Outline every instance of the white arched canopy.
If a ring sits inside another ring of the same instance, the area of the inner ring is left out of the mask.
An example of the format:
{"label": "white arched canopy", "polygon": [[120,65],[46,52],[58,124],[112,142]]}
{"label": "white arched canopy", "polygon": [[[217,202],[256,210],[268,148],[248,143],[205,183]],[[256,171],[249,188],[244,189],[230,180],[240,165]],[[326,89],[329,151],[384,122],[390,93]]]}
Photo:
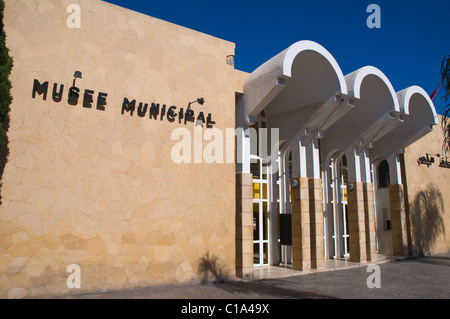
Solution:
{"label": "white arched canopy", "polygon": [[324,142],[324,151],[327,153],[335,149],[345,151],[349,148],[356,146],[364,148],[373,146],[372,145],[395,127],[400,124],[400,119],[401,111],[395,90],[386,76],[377,68],[371,66],[367,66],[351,73],[345,77],[349,90],[349,95],[354,99],[354,109],[339,120],[325,132],[327,138]]}
{"label": "white arched canopy", "polygon": [[[278,128],[280,140],[295,144],[295,148],[299,147],[298,143],[301,138],[302,173],[307,166],[316,176],[318,163],[317,153],[320,148],[322,159],[328,159],[330,154],[337,152],[346,153],[351,164],[356,166],[349,171],[359,180],[359,173],[364,174],[364,180],[369,180],[370,160],[391,157],[432,130],[432,126],[438,123],[435,108],[429,97],[421,87],[413,86],[396,94],[392,84],[382,71],[372,66],[364,67],[344,76],[334,57],[322,46],[312,41],[299,41],[274,57],[255,70],[244,83],[244,93],[239,102],[238,109],[239,115],[238,122],[245,126],[251,125],[257,115],[264,111],[268,128]],[[316,142],[321,139],[320,145]]]}
{"label": "white arched canopy", "polygon": [[402,118],[402,123],[377,142],[374,149],[370,153],[373,158],[379,157],[386,158],[407,147],[431,131],[434,125],[438,124],[437,114],[433,103],[428,94],[420,87],[413,86],[397,93],[400,106],[404,111]]}
{"label": "white arched canopy", "polygon": [[[338,241],[345,237],[354,236],[357,232],[366,239],[365,226],[370,229],[371,218],[361,217],[359,211],[363,208],[354,202],[339,202],[341,188],[346,189],[345,181],[353,183],[371,183],[373,164],[385,159],[388,163],[391,185],[402,184],[399,152],[429,132],[438,122],[434,105],[424,90],[415,86],[397,93],[389,80],[382,71],[372,66],[366,66],[344,76],[335,59],[325,48],[311,41],[301,41],[294,44],[265,63],[253,72],[244,83],[244,94],[238,99],[237,112],[237,124],[245,128],[255,123],[256,118],[263,110],[267,128],[279,128],[279,139],[284,142],[281,154],[289,147],[292,157],[291,162],[284,158],[284,172],[289,172],[288,179],[284,175],[282,191],[289,196],[291,178],[309,178],[309,192],[315,194],[317,181],[322,181],[324,202],[310,201],[310,212],[316,221],[324,222],[326,230],[325,236],[328,249],[333,246],[332,235]],[[242,162],[240,172],[250,173],[250,135],[241,134]],[[277,182],[274,175],[267,174],[271,180],[272,215],[277,212]],[[271,221],[272,236],[270,249],[277,251],[277,218],[273,215]],[[352,214],[351,232],[338,232],[345,220],[346,204]],[[298,214],[299,210],[287,200],[285,212]],[[371,238],[365,248],[376,253],[375,239]],[[360,247],[350,240],[357,259]],[[382,201],[382,191],[377,190],[376,201]],[[371,187],[357,184],[367,194]],[[272,168],[282,162],[271,161]],[[312,238],[318,238],[324,235],[311,234]],[[326,252],[328,256],[332,255],[331,249]],[[338,243],[334,249],[339,254]],[[372,199],[367,196],[368,206]],[[346,161],[340,162],[344,154]],[[389,190],[384,195],[391,196]],[[360,229],[363,220],[366,224]]]}
{"label": "white arched canopy", "polygon": [[248,123],[252,123],[252,118],[264,110],[269,127],[280,127],[280,138],[288,140],[306,126],[310,120],[318,116],[323,117],[325,112],[331,113],[338,103],[327,103],[330,99],[334,102],[336,94],[347,94],[347,85],[341,69],[331,54],[323,47],[313,41],[299,41],[261,66],[250,75],[244,85],[244,95],[243,99],[245,118]]}

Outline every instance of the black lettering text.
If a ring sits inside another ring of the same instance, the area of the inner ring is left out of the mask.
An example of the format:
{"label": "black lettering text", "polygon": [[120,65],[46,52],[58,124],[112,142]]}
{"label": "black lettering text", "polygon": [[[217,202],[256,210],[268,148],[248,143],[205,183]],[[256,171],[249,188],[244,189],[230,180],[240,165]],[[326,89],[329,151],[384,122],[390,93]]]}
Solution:
{"label": "black lettering text", "polygon": [[174,122],[177,115],[175,112],[176,108],[176,106],[171,106],[168,110],[167,117],[169,122]]}
{"label": "black lettering text", "polygon": [[94,91],[86,89],[84,95],[83,103],[83,107],[88,108],[92,108],[93,98]]}
{"label": "black lettering text", "polygon": [[107,93],[99,92],[97,100],[97,110],[105,111],[105,106],[107,105],[106,98],[108,94]]}
{"label": "black lettering text", "polygon": [[139,105],[137,113],[139,117],[145,117],[148,107],[148,104],[139,103]]}
{"label": "black lettering text", "polygon": [[122,105],[122,109],[121,113],[122,115],[126,112],[130,112],[130,116],[132,116],[135,109],[136,101],[136,100],[131,101],[131,102],[126,98],[125,97]]}
{"label": "black lettering text", "polygon": [[72,87],[69,89],[69,93],[68,102],[69,104],[74,106],[77,105],[79,96],[80,89],[76,87]]}
{"label": "black lettering text", "polygon": [[48,84],[49,84],[48,81],[45,82],[41,84],[38,80],[35,79],[34,82],[32,96],[33,100],[35,97],[37,92],[39,95],[43,95],[43,100],[47,100]]}
{"label": "black lettering text", "polygon": [[152,119],[152,118],[156,120],[159,114],[160,105],[158,104],[152,103],[150,110],[150,113],[149,118]]}
{"label": "black lettering text", "polygon": [[213,114],[209,113],[207,119],[207,128],[211,128],[217,123],[214,121],[212,121],[212,115]]}
{"label": "black lettering text", "polygon": [[52,98],[54,102],[61,102],[63,96],[64,86],[62,83],[60,86],[59,92],[57,92],[57,83],[55,83],[53,87],[53,91]]}

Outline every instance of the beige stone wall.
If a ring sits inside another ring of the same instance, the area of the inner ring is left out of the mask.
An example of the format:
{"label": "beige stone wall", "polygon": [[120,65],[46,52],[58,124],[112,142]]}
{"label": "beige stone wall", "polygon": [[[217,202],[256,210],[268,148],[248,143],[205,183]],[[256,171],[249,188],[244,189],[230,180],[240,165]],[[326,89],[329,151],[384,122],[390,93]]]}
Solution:
{"label": "beige stone wall", "polygon": [[450,250],[450,169],[442,168],[439,167],[439,159],[435,157],[436,163],[428,168],[426,166],[417,164],[417,159],[426,155],[426,153],[431,154],[442,153],[442,148],[443,134],[441,126],[439,125],[434,127],[433,131],[406,149],[405,162],[407,180],[408,206],[407,214],[410,214],[412,251],[415,254],[423,254],[444,252]]}
{"label": "beige stone wall", "polygon": [[[11,106],[9,137],[9,153],[2,181],[0,215],[0,298],[145,286],[162,283],[185,282],[198,278],[198,264],[206,256],[219,260],[223,271],[234,272],[235,263],[235,164],[175,164],[171,159],[171,149],[177,141],[171,141],[172,130],[181,126],[193,131],[194,123],[182,124],[156,120],[120,113],[124,97],[137,102],[166,104],[186,109],[188,102],[204,96],[205,105],[193,104],[193,111],[211,113],[218,129],[233,128],[235,124],[234,101],[235,78],[234,68],[226,63],[226,56],[234,53],[234,44],[97,0],[6,0],[5,21],[7,44],[14,59],[14,68],[11,76],[14,100]],[[79,4],[81,8],[81,29],[69,29],[66,24],[68,4]],[[78,264],[81,268],[81,289],[69,290],[66,285],[69,264]],[[84,74],[76,83],[81,90],[78,106],[67,104],[67,92],[72,83],[75,69]],[[47,101],[40,96],[32,99],[33,79],[50,82]],[[94,90],[94,107],[90,109],[81,107],[84,89]],[[65,84],[64,99],[58,103],[52,100],[53,83]],[[95,109],[98,91],[108,93],[105,112]]]}

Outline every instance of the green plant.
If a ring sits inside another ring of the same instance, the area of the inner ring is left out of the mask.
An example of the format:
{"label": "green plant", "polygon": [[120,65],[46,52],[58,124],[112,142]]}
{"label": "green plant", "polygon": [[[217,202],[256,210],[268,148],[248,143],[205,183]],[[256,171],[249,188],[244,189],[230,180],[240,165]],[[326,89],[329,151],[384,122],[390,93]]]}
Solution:
{"label": "green plant", "polygon": [[443,96],[446,105],[443,107],[444,113],[442,123],[442,128],[444,132],[443,150],[446,155],[450,152],[450,105],[449,101],[450,91],[450,55],[448,55],[443,58],[441,65],[442,85],[444,89],[445,95]]}
{"label": "green plant", "polygon": [[9,51],[6,45],[6,34],[5,34],[3,21],[5,4],[4,0],[0,0],[0,123],[3,125],[0,125],[0,149],[4,149],[6,145],[6,128],[5,121],[9,113],[12,100],[11,92],[11,83],[9,79],[13,64],[13,59],[9,55]]}

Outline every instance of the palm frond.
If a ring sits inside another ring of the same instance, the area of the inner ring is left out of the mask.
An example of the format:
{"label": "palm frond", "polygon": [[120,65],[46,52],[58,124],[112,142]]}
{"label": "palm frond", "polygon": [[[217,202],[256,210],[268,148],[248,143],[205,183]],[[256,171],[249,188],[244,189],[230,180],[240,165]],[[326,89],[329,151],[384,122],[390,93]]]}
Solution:
{"label": "palm frond", "polygon": [[446,155],[450,153],[450,102],[448,105],[447,103],[450,97],[450,55],[444,56],[442,61],[441,66],[440,72],[442,76],[442,85],[444,89],[445,94],[443,98],[444,98],[445,104],[447,104],[443,109],[444,113],[441,126],[442,126],[444,137],[442,148],[444,154]]}

